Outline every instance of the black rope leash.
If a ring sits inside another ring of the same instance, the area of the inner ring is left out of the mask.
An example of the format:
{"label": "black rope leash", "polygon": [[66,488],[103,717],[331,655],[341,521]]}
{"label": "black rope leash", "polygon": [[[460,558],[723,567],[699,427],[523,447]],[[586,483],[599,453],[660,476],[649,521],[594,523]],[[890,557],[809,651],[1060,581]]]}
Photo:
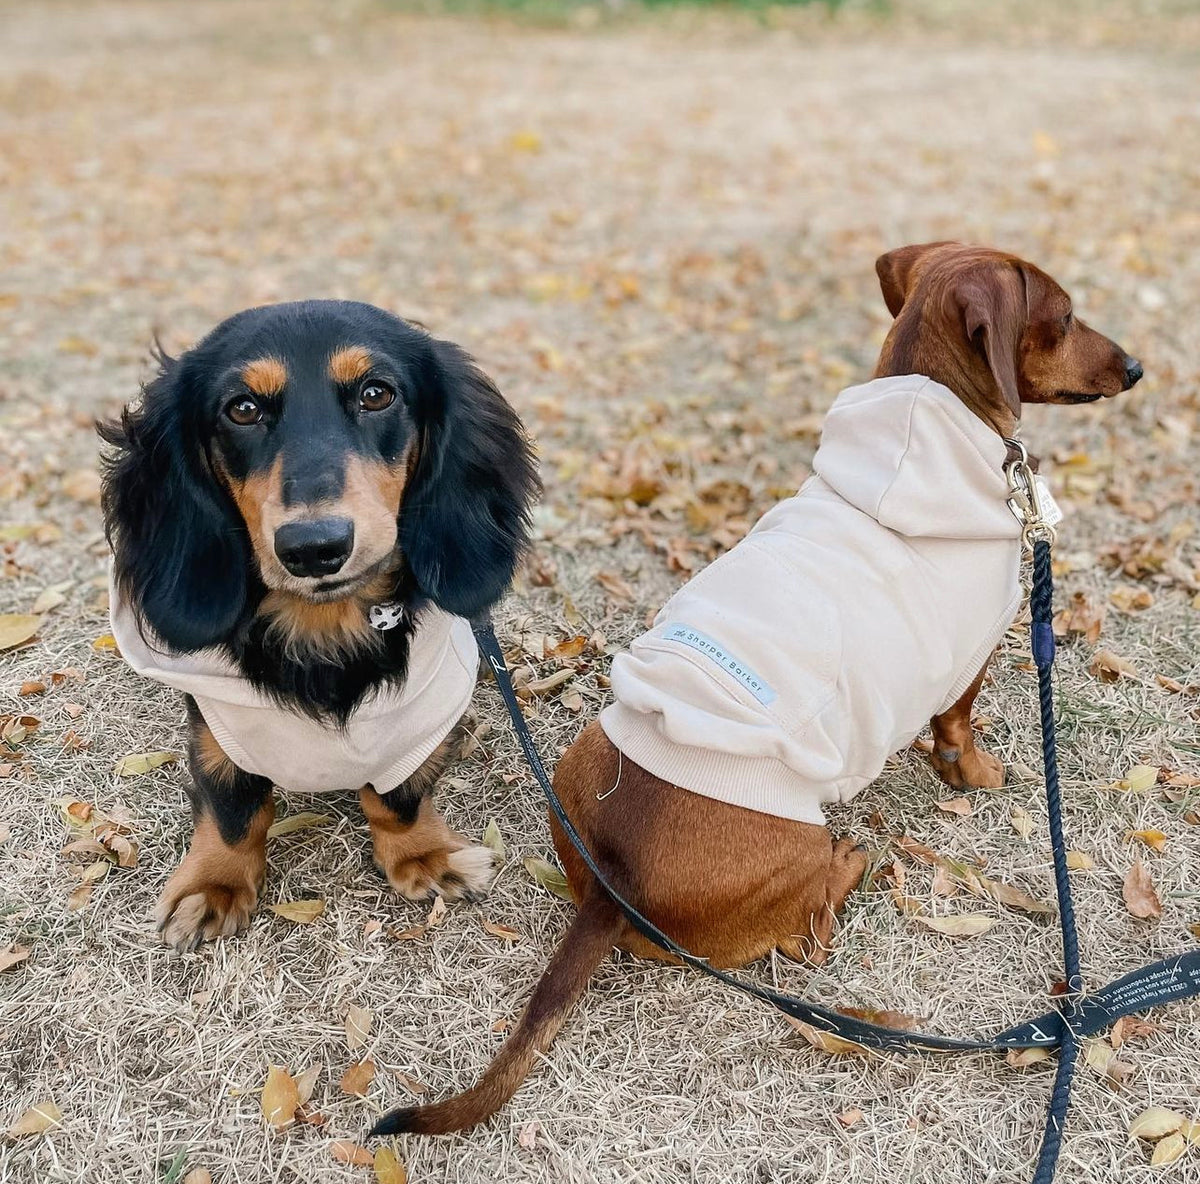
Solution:
{"label": "black rope leash", "polygon": [[528,763],[547,800],[551,812],[586,866],[638,933],[683,962],[818,1029],[872,1049],[894,1052],[976,1052],[1041,1047],[1059,1049],[1059,1059],[1033,1184],[1051,1184],[1057,1163],[1081,1038],[1105,1029],[1120,1017],[1156,1005],[1200,994],[1200,948],[1163,960],[1128,974],[1089,996],[1084,994],[1074,913],[1067,868],[1057,759],[1052,677],[1055,647],[1052,625],[1053,583],[1051,561],[1052,528],[1041,522],[1038,498],[1023,446],[1013,443],[1020,452],[1021,481],[1029,485],[1017,499],[1025,505],[1023,540],[1034,556],[1030,600],[1032,649],[1038,676],[1041,731],[1047,802],[1067,987],[1060,1008],[989,1037],[961,1039],[883,1027],[718,970],[680,945],[632,905],[610,883],[567,814],[544,767],[523,714],[489,616],[471,622],[476,640],[490,667]]}

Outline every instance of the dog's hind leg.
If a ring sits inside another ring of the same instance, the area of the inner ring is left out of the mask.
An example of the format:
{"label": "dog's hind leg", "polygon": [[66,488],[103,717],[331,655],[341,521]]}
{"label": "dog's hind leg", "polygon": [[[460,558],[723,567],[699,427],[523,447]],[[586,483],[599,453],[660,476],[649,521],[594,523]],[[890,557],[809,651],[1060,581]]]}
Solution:
{"label": "dog's hind leg", "polygon": [[930,758],[933,767],[947,784],[955,788],[999,788],[1004,784],[1005,768],[999,759],[975,746],[971,725],[973,704],[985,677],[987,666],[986,661],[978,675],[960,698],[945,712],[932,718],[933,748]]}
{"label": "dog's hind leg", "polygon": [[851,838],[842,838],[832,845],[825,885],[824,900],[809,915],[809,932],[796,934],[779,943],[778,950],[786,956],[816,966],[823,964],[829,955],[836,918],[842,911],[849,896],[860,884],[868,862],[867,852]]}

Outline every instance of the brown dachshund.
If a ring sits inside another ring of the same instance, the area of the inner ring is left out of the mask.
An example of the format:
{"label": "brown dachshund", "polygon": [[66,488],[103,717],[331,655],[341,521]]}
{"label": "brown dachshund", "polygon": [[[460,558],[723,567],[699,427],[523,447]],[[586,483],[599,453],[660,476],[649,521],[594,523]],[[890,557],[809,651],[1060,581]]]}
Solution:
{"label": "brown dachshund", "polygon": [[[718,800],[699,785],[690,792],[641,768],[597,721],[590,724],[559,762],[554,781],[568,813],[617,889],[683,946],[721,967],[737,967],[775,950],[816,964],[825,958],[836,915],[864,873],[867,856],[848,839],[835,841],[824,826]],[[1142,377],[1141,365],[1073,315],[1069,295],[1042,270],[1009,254],[947,242],[905,247],[882,256],[875,265],[894,323],[884,343],[874,377],[921,375],[933,380],[960,426],[964,423],[998,460],[988,478],[996,482],[1005,449],[990,433],[1013,436],[1023,403],[1080,403],[1118,395]],[[598,964],[614,945],[647,957],[665,956],[634,931],[589,873],[552,818],[553,837],[579,910],[519,1022],[478,1085],[444,1102],[389,1113],[374,1133],[445,1133],[466,1128],[489,1117],[514,1093],[540,1053],[547,1049]],[[945,700],[920,701],[914,721],[932,716],[934,769],[953,787],[998,787],[1004,780],[1001,762],[974,745],[970,716],[997,634],[976,641],[961,677]],[[760,679],[720,655],[723,671],[764,702]],[[907,685],[921,686],[923,650],[896,677],[902,698]],[[1015,612],[1017,547],[1011,543],[1011,592],[1001,633]],[[769,794],[787,771],[778,763],[780,778],[763,779]],[[831,411],[821,444],[828,447],[834,415]],[[720,560],[678,594],[707,579]],[[883,675],[867,669],[867,687]],[[1002,482],[996,502],[1006,515]],[[953,500],[954,490],[944,490],[937,500]],[[614,665],[614,691],[622,698]],[[913,722],[906,743],[922,724]]]}

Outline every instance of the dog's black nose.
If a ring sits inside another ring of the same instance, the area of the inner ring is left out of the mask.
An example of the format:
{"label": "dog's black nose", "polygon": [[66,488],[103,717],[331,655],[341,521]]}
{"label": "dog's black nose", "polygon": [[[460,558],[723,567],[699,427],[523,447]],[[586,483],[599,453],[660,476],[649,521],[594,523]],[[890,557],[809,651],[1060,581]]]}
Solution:
{"label": "dog's black nose", "polygon": [[1124,361],[1125,369],[1125,389],[1131,389],[1143,376],[1143,367],[1140,361],[1132,357],[1126,356]]}
{"label": "dog's black nose", "polygon": [[352,552],[354,541],[354,524],[350,519],[342,517],[291,522],[279,527],[275,532],[274,545],[277,556],[288,571],[297,576],[312,577],[330,575],[340,570]]}

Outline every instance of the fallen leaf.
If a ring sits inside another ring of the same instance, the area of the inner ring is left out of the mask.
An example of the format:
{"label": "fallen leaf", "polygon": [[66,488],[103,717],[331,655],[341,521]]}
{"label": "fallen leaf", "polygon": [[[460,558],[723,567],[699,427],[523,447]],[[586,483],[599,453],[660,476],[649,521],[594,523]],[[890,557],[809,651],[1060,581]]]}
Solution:
{"label": "fallen leaf", "polygon": [[29,614],[0,614],[0,651],[17,647],[30,640],[36,633],[42,621],[42,616]]}
{"label": "fallen leaf", "polygon": [[43,614],[50,611],[64,603],[66,599],[65,593],[73,586],[74,581],[67,581],[48,587],[39,594],[31,608],[32,614]]}
{"label": "fallen leaf", "polygon": [[1013,810],[1010,820],[1014,830],[1022,839],[1028,839],[1034,827],[1033,817],[1023,808],[1018,807]]}
{"label": "fallen leaf", "polygon": [[482,845],[495,852],[502,860],[506,854],[506,847],[498,825],[495,819],[490,819],[482,836]]}
{"label": "fallen leaf", "polygon": [[322,899],[306,899],[268,905],[269,909],[277,915],[298,924],[311,924],[325,912],[326,902]]}
{"label": "fallen leaf", "polygon": [[1119,1060],[1117,1052],[1105,1039],[1090,1039],[1085,1042],[1085,1061],[1090,1068],[1099,1075],[1119,1086],[1132,1070],[1131,1066]]}
{"label": "fallen leaf", "polygon": [[516,942],[522,940],[522,934],[513,928],[484,919],[482,923],[483,929],[490,934],[510,942]]}
{"label": "fallen leaf", "polygon": [[261,1095],[261,1108],[264,1119],[278,1131],[291,1124],[301,1100],[296,1082],[287,1070],[279,1066],[271,1065]]}
{"label": "fallen leaf", "polygon": [[85,503],[98,504],[100,500],[101,488],[101,481],[100,474],[94,469],[81,469],[68,474],[61,483],[62,492],[72,499]]}
{"label": "fallen leaf", "polygon": [[305,829],[326,825],[335,821],[334,817],[324,814],[309,812],[299,812],[287,816],[277,821],[270,826],[267,832],[268,837],[278,837],[296,832]]}
{"label": "fallen leaf", "polygon": [[370,1150],[346,1140],[337,1140],[330,1145],[330,1152],[333,1159],[342,1163],[361,1166],[372,1166],[375,1158]]}
{"label": "fallen leaf", "polygon": [[1184,1115],[1161,1107],[1150,1107],[1139,1114],[1130,1125],[1128,1133],[1130,1139],[1137,1138],[1156,1140],[1179,1130],[1185,1121]]}
{"label": "fallen leaf", "polygon": [[1155,1147],[1150,1160],[1151,1166],[1164,1166],[1175,1162],[1185,1153],[1187,1145],[1183,1135],[1179,1131],[1165,1136]]}
{"label": "fallen leaf", "polygon": [[1066,863],[1069,870],[1093,870],[1096,866],[1093,858],[1090,854],[1079,851],[1071,850],[1066,853]]}
{"label": "fallen leaf", "polygon": [[971,802],[966,797],[957,797],[949,800],[937,802],[936,805],[939,810],[959,816],[969,816],[972,812]]}
{"label": "fallen leaf", "polygon": [[1125,837],[1126,841],[1137,840],[1143,843],[1148,847],[1158,852],[1162,852],[1166,849],[1167,837],[1165,833],[1154,829],[1127,831]]}
{"label": "fallen leaf", "polygon": [[365,1096],[375,1076],[376,1068],[373,1060],[367,1059],[351,1065],[344,1073],[340,1081],[340,1087],[344,1093],[356,1096]]}
{"label": "fallen leaf", "polygon": [[931,885],[931,891],[937,896],[948,897],[956,895],[959,889],[958,883],[943,867],[939,866],[934,869]]}
{"label": "fallen leaf", "polygon": [[322,1067],[318,1064],[310,1067],[294,1079],[300,1104],[307,1104],[311,1099]]}
{"label": "fallen leaf", "polygon": [[181,1184],[213,1184],[210,1172],[204,1168],[194,1168],[183,1177]]}
{"label": "fallen leaf", "polygon": [[403,941],[419,939],[426,931],[426,925],[422,924],[406,928],[403,930],[397,930],[390,928],[386,929],[387,934],[394,939]]}
{"label": "fallen leaf", "polygon": [[1023,1049],[1010,1049],[1006,1055],[1006,1063],[1010,1066],[1016,1068],[1025,1068],[1051,1059],[1051,1054],[1048,1049],[1041,1047],[1032,1047]]}
{"label": "fallen leaf", "polygon": [[1089,672],[1103,682],[1111,683],[1116,681],[1123,676],[1134,678],[1139,677],[1136,667],[1129,661],[1108,650],[1098,650],[1094,655],[1093,660],[1089,667]]}
{"label": "fallen leaf", "polygon": [[114,766],[115,775],[122,777],[132,777],[142,775],[160,767],[178,762],[179,754],[168,751],[154,751],[131,754],[119,759]]}
{"label": "fallen leaf", "polygon": [[952,937],[971,937],[980,935],[991,929],[995,923],[995,919],[984,915],[968,915],[937,917],[915,916],[913,920],[941,934]]}
{"label": "fallen leaf", "polygon": [[374,1155],[374,1168],[377,1184],[407,1184],[407,1174],[405,1166],[400,1162],[393,1151],[385,1146],[379,1148]]}
{"label": "fallen leaf", "polygon": [[543,646],[543,657],[547,659],[553,658],[566,659],[573,659],[579,657],[587,647],[588,639],[582,635],[577,635],[551,646]]}
{"label": "fallen leaf", "polygon": [[531,681],[526,684],[523,690],[529,694],[538,696],[545,695],[575,678],[575,671],[569,668],[564,668],[544,678]]}
{"label": "fallen leaf", "polygon": [[444,898],[440,895],[435,897],[426,920],[425,928],[430,929],[435,928],[443,922],[448,914],[448,909]]}
{"label": "fallen leaf", "polygon": [[347,1047],[352,1051],[364,1046],[370,1033],[373,1021],[373,1012],[351,1003],[348,1007],[345,1019],[345,1027]]}
{"label": "fallen leaf", "polygon": [[850,1128],[862,1120],[864,1115],[861,1109],[851,1109],[840,1113],[835,1116],[838,1123],[844,1128]]}
{"label": "fallen leaf", "polygon": [[1120,1048],[1123,1044],[1133,1040],[1147,1038],[1160,1030],[1153,1024],[1131,1015],[1126,1015],[1117,1020],[1112,1029],[1109,1036],[1110,1042],[1114,1048]]}
{"label": "fallen leaf", "polygon": [[66,909],[73,912],[81,910],[89,901],[94,885],[92,881],[85,881],[78,886],[67,896]]}
{"label": "fallen leaf", "polygon": [[1156,785],[1160,771],[1159,766],[1137,765],[1130,768],[1123,778],[1113,783],[1111,787],[1124,792],[1146,792]]}
{"label": "fallen leaf", "polygon": [[866,1047],[789,1016],[784,1016],[789,1024],[814,1048],[835,1055],[872,1056],[872,1051]]}
{"label": "fallen leaf", "polygon": [[521,1129],[518,1136],[518,1142],[521,1147],[525,1149],[533,1149],[536,1145],[538,1132],[541,1128],[540,1123],[535,1119],[524,1124]]}
{"label": "fallen leaf", "polygon": [[1160,917],[1162,912],[1161,901],[1154,886],[1149,872],[1139,859],[1134,864],[1125,877],[1122,893],[1128,911],[1135,917],[1147,919]]}
{"label": "fallen leaf", "polygon": [[11,943],[4,949],[0,949],[0,972],[8,970],[26,960],[31,952],[30,948]]}
{"label": "fallen leaf", "polygon": [[1124,586],[1119,586],[1110,593],[1110,602],[1121,611],[1128,613],[1145,610],[1151,607],[1154,603],[1154,597],[1147,589]]}
{"label": "fallen leaf", "polygon": [[615,572],[602,570],[596,573],[594,579],[612,596],[621,601],[632,602],[635,598],[634,592],[628,583]]}
{"label": "fallen leaf", "polygon": [[23,697],[28,697],[40,695],[45,693],[47,689],[46,683],[40,680],[29,680],[22,683],[19,689],[18,694]]}
{"label": "fallen leaf", "polygon": [[98,652],[116,652],[118,647],[114,636],[110,633],[104,633],[92,641],[92,648]]}
{"label": "fallen leaf", "polygon": [[524,861],[524,867],[539,884],[555,895],[565,900],[572,900],[566,876],[556,867],[544,860],[537,857],[529,856]]}
{"label": "fallen leaf", "polygon": [[427,1093],[430,1088],[420,1081],[402,1072],[394,1071],[394,1076],[413,1094],[419,1096]]}
{"label": "fallen leaf", "polygon": [[1094,646],[1099,640],[1104,619],[1104,608],[1093,606],[1083,592],[1076,592],[1068,606],[1054,615],[1052,625],[1056,637],[1065,639],[1073,635],[1084,637],[1089,644]]}
{"label": "fallen leaf", "polygon": [[11,1138],[40,1134],[54,1127],[60,1126],[62,1122],[62,1114],[57,1104],[50,1098],[27,1109],[8,1129],[6,1135]]}

